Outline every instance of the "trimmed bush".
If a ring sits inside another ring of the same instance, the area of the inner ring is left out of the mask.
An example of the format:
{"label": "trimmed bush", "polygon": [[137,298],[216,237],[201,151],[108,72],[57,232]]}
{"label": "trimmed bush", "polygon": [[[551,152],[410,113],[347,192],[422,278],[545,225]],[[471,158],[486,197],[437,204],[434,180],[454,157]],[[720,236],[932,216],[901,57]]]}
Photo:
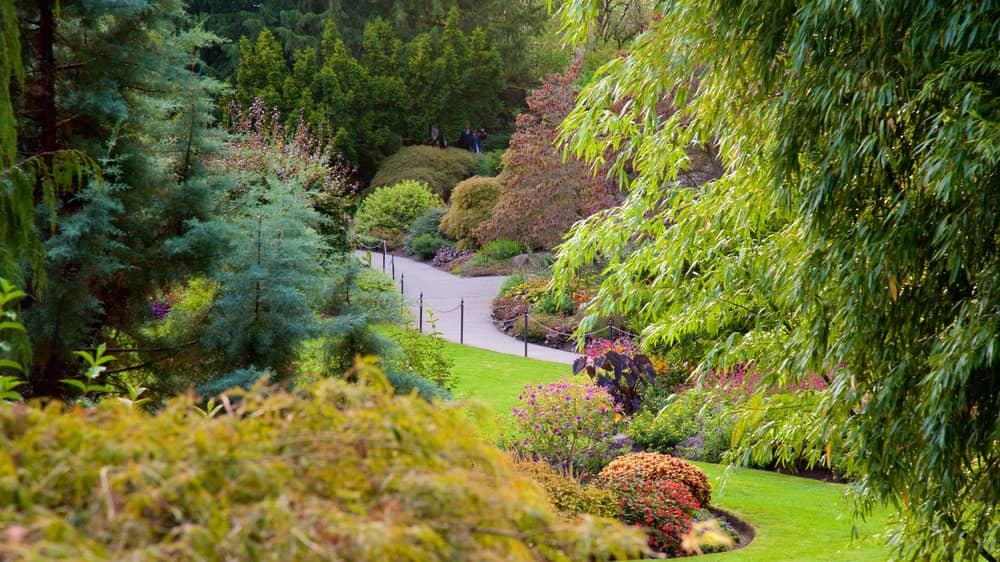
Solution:
{"label": "trimmed bush", "polygon": [[681,541],[690,528],[692,519],[700,510],[699,503],[691,493],[682,483],[665,479],[646,480],[641,478],[618,475],[598,478],[598,485],[607,489],[614,490],[619,502],[619,519],[628,524],[640,526],[646,530],[649,536],[648,543],[652,549],[675,557],[684,555]]}
{"label": "trimmed bush", "polygon": [[441,200],[422,182],[408,180],[388,187],[381,187],[363,200],[355,218],[357,230],[363,235],[384,239],[391,249],[399,246],[413,222],[430,208],[441,205]]}
{"label": "trimmed bush", "polygon": [[530,478],[542,486],[553,505],[563,514],[572,516],[585,513],[605,517],[615,517],[619,511],[618,499],[613,491],[591,486],[584,485],[573,479],[560,474],[548,464],[543,462],[519,461],[514,463],[515,471]]}
{"label": "trimmed bush", "polygon": [[370,185],[375,188],[397,184],[405,180],[414,180],[424,182],[443,200],[448,201],[453,190],[459,182],[473,175],[477,165],[476,155],[466,150],[455,148],[442,149],[431,146],[409,146],[402,149],[382,162]]}
{"label": "trimmed bush", "polygon": [[599,477],[603,479],[623,477],[628,478],[636,478],[649,481],[656,480],[669,480],[683,484],[691,493],[698,502],[700,507],[706,507],[710,505],[711,495],[711,486],[704,472],[695,466],[682,460],[668,455],[657,453],[632,453],[615,459],[602,470]]}
{"label": "trimmed bush", "polygon": [[508,446],[514,454],[524,458],[544,461],[571,476],[585,477],[596,474],[606,462],[631,446],[627,438],[623,441],[616,439],[622,428],[619,411],[606,391],[591,384],[558,382],[545,385],[526,385],[519,397],[519,407],[514,408],[512,421],[514,436]]}
{"label": "trimmed bush", "polygon": [[488,242],[482,246],[477,253],[477,257],[481,257],[488,260],[499,261],[509,259],[526,252],[528,249],[526,245],[519,241],[502,239]]}
{"label": "trimmed bush", "polygon": [[494,207],[499,200],[502,189],[500,181],[494,178],[474,177],[458,183],[452,195],[450,211],[441,219],[440,232],[453,239],[458,240],[462,249],[475,246],[476,242],[473,233],[490,215]]}
{"label": "trimmed bush", "polygon": [[361,365],[356,384],[330,378],[292,394],[277,388],[238,394],[223,407],[201,409],[191,396],[177,397],[154,415],[111,399],[90,410],[58,404],[21,404],[0,409],[0,541],[5,560],[218,560],[223,557],[236,560],[513,560],[518,561],[640,558],[645,548],[643,537],[619,523],[598,517],[568,522],[554,510],[536,483],[513,472],[500,451],[470,436],[465,411],[441,407],[412,396],[390,396],[385,377]]}
{"label": "trimmed bush", "polygon": [[441,248],[449,245],[449,241],[438,235],[425,233],[417,237],[407,249],[410,253],[424,259],[430,259],[434,257]]}

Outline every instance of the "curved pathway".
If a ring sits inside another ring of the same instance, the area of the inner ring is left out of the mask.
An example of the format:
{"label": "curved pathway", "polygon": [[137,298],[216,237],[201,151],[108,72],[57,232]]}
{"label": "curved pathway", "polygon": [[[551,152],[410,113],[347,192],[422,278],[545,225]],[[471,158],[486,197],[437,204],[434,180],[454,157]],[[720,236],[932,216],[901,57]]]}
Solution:
{"label": "curved pathway", "polygon": [[[437,269],[428,264],[403,257],[388,255],[385,260],[385,274],[392,275],[392,262],[395,261],[395,281],[398,288],[402,280],[404,300],[410,305],[415,325],[419,324],[419,295],[423,293],[424,309],[424,331],[431,330],[430,315],[433,315],[435,327],[445,339],[455,342],[460,342],[461,311],[459,305],[464,299],[464,339],[464,344],[513,355],[524,356],[524,343],[498,330],[493,323],[491,315],[491,303],[506,277],[498,276],[463,278]],[[576,354],[529,343],[527,357],[569,364],[577,358]],[[381,252],[371,252],[371,267],[381,271],[383,260]],[[364,263],[367,258],[367,252],[360,250],[355,253]]]}

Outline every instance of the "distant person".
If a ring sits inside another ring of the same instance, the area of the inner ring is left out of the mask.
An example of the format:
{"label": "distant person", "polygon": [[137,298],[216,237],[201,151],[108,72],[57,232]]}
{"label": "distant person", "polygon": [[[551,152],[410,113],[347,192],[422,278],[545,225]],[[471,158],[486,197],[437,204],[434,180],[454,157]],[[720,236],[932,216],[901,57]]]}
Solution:
{"label": "distant person", "polygon": [[431,127],[430,133],[431,139],[431,145],[435,145],[442,149],[447,148],[447,142],[441,132],[439,127],[436,124]]}
{"label": "distant person", "polygon": [[474,152],[479,153],[483,152],[482,146],[484,141],[487,136],[485,129],[481,128],[476,131],[474,135],[475,139],[475,148]]}
{"label": "distant person", "polygon": [[459,146],[468,150],[471,152],[477,152],[477,142],[475,134],[470,124],[460,135]]}

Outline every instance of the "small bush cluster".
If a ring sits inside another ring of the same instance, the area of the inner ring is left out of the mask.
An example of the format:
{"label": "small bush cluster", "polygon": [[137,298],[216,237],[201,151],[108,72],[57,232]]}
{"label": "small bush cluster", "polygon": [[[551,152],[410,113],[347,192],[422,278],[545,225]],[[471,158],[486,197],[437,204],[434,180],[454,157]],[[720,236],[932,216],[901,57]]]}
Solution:
{"label": "small bush cluster", "polygon": [[391,396],[380,374],[362,367],[358,384],[329,379],[291,393],[277,389],[238,394],[221,406],[202,409],[190,395],[174,399],[153,415],[111,399],[92,409],[70,408],[61,404],[22,404],[0,408],[0,525],[3,557],[15,560],[185,560],[250,559],[298,561],[322,559],[349,560],[603,560],[641,557],[646,549],[644,538],[616,522],[592,517],[570,522],[558,514],[533,482],[513,472],[499,451],[468,435],[466,414],[408,396]]}
{"label": "small bush cluster", "polygon": [[414,221],[430,209],[441,205],[441,199],[432,192],[424,182],[407,180],[391,186],[381,187],[363,200],[355,218],[358,233],[371,237],[384,239],[390,248],[398,247]]}
{"label": "small bush cluster", "polygon": [[438,332],[422,333],[411,327],[389,326],[385,328],[387,334],[401,349],[401,356],[388,363],[398,369],[414,373],[448,391],[453,391],[455,380],[451,371],[455,363],[445,352],[445,341]]}
{"label": "small bush cluster", "polygon": [[610,460],[632,445],[621,432],[623,428],[619,408],[605,391],[593,385],[568,382],[559,382],[546,385],[526,385],[519,396],[520,406],[513,410],[514,436],[508,446],[514,453],[528,459],[544,461],[569,474],[583,477],[595,474]]}
{"label": "small bush cluster", "polygon": [[498,261],[509,259],[528,251],[527,246],[520,241],[500,239],[488,242],[481,247],[477,253],[477,257],[481,257],[487,260]]}
{"label": "small bush cluster", "polygon": [[499,199],[502,189],[500,181],[495,178],[481,177],[473,177],[463,181],[457,185],[452,193],[450,209],[441,221],[440,229],[443,234],[458,241],[458,249],[470,249],[476,246],[474,231],[490,214]]}
{"label": "small bush cluster", "polygon": [[560,474],[551,466],[545,462],[521,460],[514,463],[515,471],[530,478],[542,486],[555,507],[563,514],[571,516],[585,513],[605,517],[616,517],[619,512],[619,504],[616,494],[610,489],[604,489],[594,486],[584,485],[574,479]]}
{"label": "small bush cluster", "polygon": [[600,478],[636,478],[649,481],[656,480],[668,480],[683,484],[698,502],[698,507],[706,507],[710,504],[711,496],[711,486],[706,475],[702,470],[691,464],[675,457],[659,453],[634,453],[614,459],[600,471]]}
{"label": "small bush cluster", "polygon": [[418,256],[424,259],[429,259],[434,257],[439,249],[452,243],[439,234],[439,226],[442,218],[447,211],[445,207],[432,207],[412,222],[404,240],[404,248],[408,254]]}
{"label": "small bush cluster", "polygon": [[710,392],[702,389],[692,389],[671,397],[658,412],[645,410],[630,419],[628,432],[635,442],[650,451],[662,452],[689,459],[711,462],[720,462],[724,453],[730,448],[734,421],[732,411],[719,402]]}
{"label": "small bush cluster", "polygon": [[698,501],[682,483],[667,479],[647,479],[624,475],[602,475],[598,480],[600,487],[616,490],[619,504],[618,518],[625,523],[644,528],[648,535],[648,544],[652,549],[674,557],[683,555],[682,538],[689,530],[693,518],[699,511],[701,506]]}
{"label": "small bush cluster", "polygon": [[455,148],[442,149],[431,146],[407,146],[383,161],[371,182],[371,187],[375,188],[394,185],[406,180],[414,180],[424,183],[443,200],[448,201],[456,185],[473,174],[477,165],[476,155],[466,150]]}
{"label": "small bush cluster", "polygon": [[472,255],[474,251],[470,250],[458,250],[452,246],[446,246],[439,248],[433,259],[432,264],[437,267],[441,267],[461,258]]}

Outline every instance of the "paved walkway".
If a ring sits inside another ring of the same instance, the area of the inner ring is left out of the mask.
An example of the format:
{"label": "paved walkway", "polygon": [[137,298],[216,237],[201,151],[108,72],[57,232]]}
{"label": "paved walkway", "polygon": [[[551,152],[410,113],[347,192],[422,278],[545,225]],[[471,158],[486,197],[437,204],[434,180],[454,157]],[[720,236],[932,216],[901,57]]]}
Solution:
{"label": "paved walkway", "polygon": [[[437,269],[427,264],[395,255],[395,279],[398,288],[402,280],[404,298],[411,308],[415,325],[419,322],[419,295],[423,293],[424,309],[424,330],[430,330],[428,311],[432,312],[437,330],[448,340],[459,343],[461,314],[459,306],[464,298],[464,344],[514,355],[524,356],[524,343],[498,330],[493,323],[491,315],[491,303],[506,277],[500,276],[462,278]],[[528,343],[528,357],[570,364],[577,358],[576,354]],[[372,267],[382,271],[382,253],[372,252]],[[393,255],[386,257],[385,272],[391,276]],[[364,261],[367,252],[357,251],[357,255]]]}

